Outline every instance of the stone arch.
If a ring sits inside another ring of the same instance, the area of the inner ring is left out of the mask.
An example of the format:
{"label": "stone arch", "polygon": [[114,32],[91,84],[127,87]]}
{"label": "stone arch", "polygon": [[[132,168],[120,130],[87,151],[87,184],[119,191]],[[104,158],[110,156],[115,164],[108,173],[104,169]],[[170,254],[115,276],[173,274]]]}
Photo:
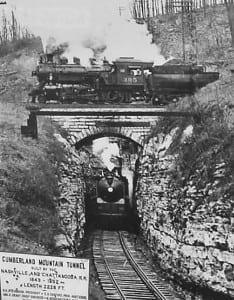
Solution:
{"label": "stone arch", "polygon": [[87,141],[102,137],[113,136],[122,138],[127,139],[135,143],[141,147],[142,148],[144,144],[144,142],[145,136],[143,136],[139,133],[133,132],[135,131],[130,129],[132,128],[120,127],[106,127],[104,128],[92,127],[81,131],[77,133],[73,132],[74,133],[71,132],[67,138],[71,144],[77,148],[77,149],[84,145]]}
{"label": "stone arch", "polygon": [[117,137],[129,140],[129,141],[133,142],[139,146],[141,148],[144,146],[135,140],[131,138],[121,134],[117,133],[109,132],[105,132],[107,133],[100,133],[88,135],[80,140],[76,140],[76,143],[73,143],[73,147],[74,145],[76,149],[78,149],[88,142],[102,137]]}

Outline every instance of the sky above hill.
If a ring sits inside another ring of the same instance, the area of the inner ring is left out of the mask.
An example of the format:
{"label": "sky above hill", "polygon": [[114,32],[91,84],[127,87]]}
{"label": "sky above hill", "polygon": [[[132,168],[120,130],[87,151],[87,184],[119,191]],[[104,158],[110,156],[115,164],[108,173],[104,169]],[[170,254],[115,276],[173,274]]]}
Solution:
{"label": "sky above hill", "polygon": [[140,59],[155,61],[159,62],[163,60],[159,53],[159,49],[154,45],[152,45],[152,37],[148,32],[146,26],[137,24],[131,19],[130,8],[131,0],[38,0],[7,0],[7,5],[3,8],[7,11],[14,10],[21,24],[27,27],[33,33],[42,37],[44,48],[52,36],[58,44],[68,42],[69,46],[67,53],[68,58],[75,56],[79,56],[86,65],[93,53],[93,49],[104,49],[102,54],[109,60],[113,60],[121,56],[133,56]]}
{"label": "sky above hill", "polygon": [[91,0],[42,0],[38,1],[34,0],[7,0],[7,7],[16,9],[16,11],[22,22],[36,32],[50,31],[50,29],[54,29],[63,31],[65,27],[69,26],[72,30],[73,27],[80,29],[93,25],[93,21],[97,21],[98,17],[103,19],[98,21],[103,23],[103,22],[119,14],[119,8],[124,8],[120,10],[122,14],[127,14],[131,0],[97,0],[99,1]]}

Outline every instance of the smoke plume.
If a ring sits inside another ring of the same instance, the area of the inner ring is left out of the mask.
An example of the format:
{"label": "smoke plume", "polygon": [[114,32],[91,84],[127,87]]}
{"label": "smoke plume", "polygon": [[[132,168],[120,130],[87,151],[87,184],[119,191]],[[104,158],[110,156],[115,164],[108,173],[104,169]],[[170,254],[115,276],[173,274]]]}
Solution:
{"label": "smoke plume", "polygon": [[47,54],[48,53],[53,54],[61,56],[62,55],[68,50],[69,46],[68,42],[65,42],[58,45],[55,38],[53,37],[49,37],[47,41],[45,49]]}
{"label": "smoke plume", "polygon": [[65,41],[69,43],[69,53],[67,47],[65,55],[71,60],[73,56],[80,57],[82,65],[88,65],[89,59],[93,55],[106,57],[110,62],[121,56],[131,56],[142,60],[153,61],[157,64],[163,63],[164,59],[160,54],[160,49],[154,44],[152,44],[152,37],[149,33],[145,25],[138,24],[131,19],[129,6],[132,0],[100,0],[96,1],[90,0],[69,0],[69,4],[63,0],[43,0],[39,1],[25,0],[8,0],[8,5],[12,3],[12,7],[16,7],[16,13],[20,18],[21,24],[27,26],[31,32],[42,37],[43,42],[45,47],[50,36],[53,36],[60,45]]}

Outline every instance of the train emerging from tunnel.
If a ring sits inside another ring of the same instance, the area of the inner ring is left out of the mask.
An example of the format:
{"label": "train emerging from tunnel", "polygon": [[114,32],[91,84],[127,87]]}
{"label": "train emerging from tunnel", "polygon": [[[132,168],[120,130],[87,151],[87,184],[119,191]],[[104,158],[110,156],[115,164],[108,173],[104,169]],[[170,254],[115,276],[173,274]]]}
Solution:
{"label": "train emerging from tunnel", "polygon": [[168,62],[161,66],[155,66],[152,61],[143,61],[130,57],[121,57],[110,63],[104,59],[101,64],[96,63],[94,59],[90,59],[90,67],[81,66],[79,58],[74,58],[73,63],[68,63],[68,59],[44,52],[40,57],[36,70],[32,72],[32,75],[37,77],[38,84],[30,93],[33,102],[46,103],[53,101],[60,103],[71,103],[75,102],[80,103],[109,103],[113,104],[138,102],[151,103],[154,105],[161,104],[166,104],[172,101],[176,101],[181,97],[194,94],[196,90],[219,78],[219,72],[206,72],[204,67],[193,64],[178,63]]}
{"label": "train emerging from tunnel", "polygon": [[103,169],[100,177],[96,183],[96,192],[91,202],[92,207],[90,208],[92,221],[94,222],[96,227],[107,229],[130,229],[134,222],[133,217],[134,216],[133,211],[132,199],[129,196],[129,186],[127,178],[121,174],[121,169],[116,167],[111,171],[106,168]]}

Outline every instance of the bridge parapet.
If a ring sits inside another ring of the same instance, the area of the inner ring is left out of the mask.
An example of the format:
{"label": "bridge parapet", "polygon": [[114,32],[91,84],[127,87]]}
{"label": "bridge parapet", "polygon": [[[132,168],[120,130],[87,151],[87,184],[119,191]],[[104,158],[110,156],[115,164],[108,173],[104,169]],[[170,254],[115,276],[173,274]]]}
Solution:
{"label": "bridge parapet", "polygon": [[90,107],[85,106],[75,107],[55,107],[48,106],[44,107],[30,109],[30,114],[27,127],[22,129],[27,133],[27,128],[36,138],[40,131],[40,124],[44,118],[48,118],[53,122],[60,126],[68,133],[68,139],[75,145],[88,138],[93,137],[111,136],[113,135],[128,138],[143,146],[145,139],[150,135],[152,126],[156,124],[160,116],[173,115],[185,115],[177,112],[169,112],[164,108],[141,106],[117,107],[98,107],[94,106]]}

